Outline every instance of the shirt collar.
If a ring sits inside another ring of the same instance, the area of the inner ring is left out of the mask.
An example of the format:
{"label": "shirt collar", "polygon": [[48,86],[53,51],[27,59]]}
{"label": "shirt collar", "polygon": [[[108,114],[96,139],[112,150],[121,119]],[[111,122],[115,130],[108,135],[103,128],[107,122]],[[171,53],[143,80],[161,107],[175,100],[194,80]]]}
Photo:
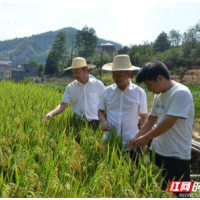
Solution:
{"label": "shirt collar", "polygon": [[91,83],[95,80],[93,79],[89,77],[88,83],[89,82]]}
{"label": "shirt collar", "polygon": [[129,84],[126,89],[127,89],[131,90],[132,86],[132,84],[131,79],[129,83]]}
{"label": "shirt collar", "polygon": [[[131,90],[132,89],[132,85],[133,85],[131,81],[131,79],[129,83],[129,84],[124,91],[128,89]],[[118,84],[114,83],[113,88],[114,90],[119,89],[120,90],[117,85]]]}
{"label": "shirt collar", "polygon": [[76,80],[78,84],[83,85],[87,84],[88,82],[92,83],[94,79],[93,79],[89,77],[88,81],[84,84],[83,84],[80,82]]}

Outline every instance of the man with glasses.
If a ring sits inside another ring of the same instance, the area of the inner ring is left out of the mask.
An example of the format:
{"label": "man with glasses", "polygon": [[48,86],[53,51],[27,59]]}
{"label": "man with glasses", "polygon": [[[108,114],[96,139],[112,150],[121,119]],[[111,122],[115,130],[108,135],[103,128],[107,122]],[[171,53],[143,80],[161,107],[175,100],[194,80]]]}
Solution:
{"label": "man with glasses", "polygon": [[81,57],[78,57],[73,59],[72,66],[68,68],[64,69],[64,71],[67,70],[71,69],[74,77],[77,80],[75,80],[66,87],[61,103],[53,110],[51,112],[47,113],[43,119],[43,120],[47,120],[53,116],[57,115],[64,111],[67,107],[70,102],[71,104],[71,109],[74,113],[76,119],[80,119],[84,120],[85,116],[90,125],[92,125],[94,130],[96,130],[99,124],[99,121],[97,113],[98,110],[97,105],[102,94],[105,88],[105,87],[102,82],[96,79],[88,77],[90,76],[88,69],[96,67],[95,65],[87,65],[85,59]]}
{"label": "man with glasses", "polygon": [[[102,123],[101,130],[105,131],[104,140],[107,140],[109,137],[109,127],[114,127],[118,135],[118,136],[122,135],[122,145],[124,149],[131,139],[135,137],[138,132],[138,114],[141,120],[141,125],[143,125],[148,116],[147,113],[147,109],[146,94],[144,90],[131,82],[130,77],[132,71],[138,71],[140,68],[131,65],[130,59],[128,55],[119,55],[114,57],[113,63],[105,64],[102,68],[103,70],[112,71],[112,76],[115,83],[109,86],[105,89],[98,105],[99,110],[98,111],[98,115],[101,122]],[[135,159],[135,155],[134,151],[131,151],[130,154],[133,159]],[[138,147],[137,151],[140,152],[140,150]],[[127,149],[128,152],[131,149]],[[106,116],[104,115],[106,111]]]}

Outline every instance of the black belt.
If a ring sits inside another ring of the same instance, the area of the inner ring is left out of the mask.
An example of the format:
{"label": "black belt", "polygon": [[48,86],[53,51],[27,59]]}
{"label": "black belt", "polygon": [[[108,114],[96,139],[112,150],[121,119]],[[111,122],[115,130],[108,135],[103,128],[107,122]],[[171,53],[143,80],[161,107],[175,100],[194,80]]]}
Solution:
{"label": "black belt", "polygon": [[87,122],[91,123],[97,123],[101,121],[98,120],[92,120]]}

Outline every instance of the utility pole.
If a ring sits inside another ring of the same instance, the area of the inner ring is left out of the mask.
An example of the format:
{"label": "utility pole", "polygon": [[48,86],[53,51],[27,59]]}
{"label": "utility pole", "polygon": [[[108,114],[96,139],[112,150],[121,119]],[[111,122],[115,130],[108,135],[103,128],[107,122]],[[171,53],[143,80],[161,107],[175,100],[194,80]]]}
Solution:
{"label": "utility pole", "polygon": [[100,73],[100,80],[102,80],[102,59],[103,49],[101,49],[101,60]]}

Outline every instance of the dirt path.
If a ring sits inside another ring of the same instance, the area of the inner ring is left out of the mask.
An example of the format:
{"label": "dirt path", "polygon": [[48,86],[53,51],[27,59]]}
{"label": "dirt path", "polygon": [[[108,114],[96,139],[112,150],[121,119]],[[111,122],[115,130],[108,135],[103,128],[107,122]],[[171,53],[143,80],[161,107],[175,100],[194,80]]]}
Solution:
{"label": "dirt path", "polygon": [[[183,78],[183,83],[193,84],[197,84],[200,85],[200,69],[193,69],[188,71],[187,71],[184,77]],[[176,80],[174,81],[180,82],[180,77],[177,75],[171,75],[171,79]]]}

